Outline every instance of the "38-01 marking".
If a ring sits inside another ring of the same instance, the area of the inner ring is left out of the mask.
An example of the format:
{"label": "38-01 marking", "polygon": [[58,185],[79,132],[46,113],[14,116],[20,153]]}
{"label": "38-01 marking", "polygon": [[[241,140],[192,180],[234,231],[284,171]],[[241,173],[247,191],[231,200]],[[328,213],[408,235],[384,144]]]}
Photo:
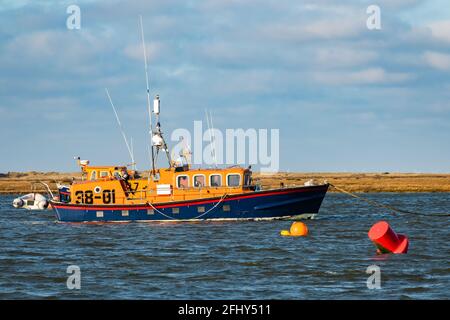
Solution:
{"label": "38-01 marking", "polygon": [[116,201],[115,189],[111,190],[103,190],[102,195],[100,196],[95,196],[94,198],[94,194],[93,191],[89,190],[85,191],[76,191],[75,194],[76,200],[76,204],[93,204],[95,198],[96,199],[101,199],[104,204],[109,204],[113,203],[113,205]]}

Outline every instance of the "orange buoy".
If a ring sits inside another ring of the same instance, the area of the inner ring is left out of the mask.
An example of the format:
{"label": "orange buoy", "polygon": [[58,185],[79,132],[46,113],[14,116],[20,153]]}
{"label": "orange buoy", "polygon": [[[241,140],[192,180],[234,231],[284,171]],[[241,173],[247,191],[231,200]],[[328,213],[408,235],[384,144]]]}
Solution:
{"label": "orange buoy", "polygon": [[369,239],[375,244],[378,249],[377,252],[380,253],[387,253],[402,254],[407,253],[409,243],[408,238],[404,235],[400,234],[396,234],[391,228],[387,221],[379,221],[371,227],[368,233]]}
{"label": "orange buoy", "polygon": [[307,236],[308,232],[308,230],[307,226],[303,222],[295,221],[291,226],[290,230],[290,234],[293,236]]}
{"label": "orange buoy", "polygon": [[307,236],[308,232],[308,229],[306,225],[302,222],[295,221],[291,226],[289,231],[287,230],[282,230],[281,233],[282,236]]}

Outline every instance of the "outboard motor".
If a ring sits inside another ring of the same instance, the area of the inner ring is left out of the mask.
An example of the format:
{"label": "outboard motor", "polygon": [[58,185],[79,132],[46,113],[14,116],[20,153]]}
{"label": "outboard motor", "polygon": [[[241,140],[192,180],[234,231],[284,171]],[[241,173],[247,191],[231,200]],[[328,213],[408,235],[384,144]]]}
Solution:
{"label": "outboard motor", "polygon": [[23,207],[25,203],[23,199],[19,198],[17,198],[13,200],[13,207],[17,208],[21,208]]}

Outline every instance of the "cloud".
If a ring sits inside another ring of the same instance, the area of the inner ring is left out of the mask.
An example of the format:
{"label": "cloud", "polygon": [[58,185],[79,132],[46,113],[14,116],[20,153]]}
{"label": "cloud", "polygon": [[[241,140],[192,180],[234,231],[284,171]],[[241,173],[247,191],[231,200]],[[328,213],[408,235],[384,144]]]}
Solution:
{"label": "cloud", "polygon": [[428,51],[424,53],[423,57],[426,63],[430,66],[436,69],[443,71],[449,71],[450,69],[450,55],[431,51]]}
{"label": "cloud", "polygon": [[411,9],[411,7],[416,6],[414,5],[420,4],[421,0],[379,0],[375,2],[381,7],[384,8],[396,9],[405,8],[405,7]]}
{"label": "cloud", "polygon": [[354,123],[364,124],[365,125],[368,123],[373,124],[377,119],[378,121],[378,117],[376,113],[372,111],[367,111],[369,112],[355,112],[343,115],[343,118],[349,120]]}
{"label": "cloud", "polygon": [[347,46],[335,47],[329,47],[325,48],[321,47],[316,50],[315,60],[317,64],[321,66],[344,67],[349,67],[353,66],[364,65],[374,60],[378,57],[378,53],[374,50],[372,51],[360,49],[355,49]]}
{"label": "cloud", "polygon": [[[67,150],[83,149],[99,161],[110,160],[93,142],[91,148],[74,134],[89,136],[104,134],[104,149],[116,150],[117,141],[108,138],[107,130],[115,130],[113,117],[103,87],[108,87],[123,119],[135,137],[147,138],[145,112],[145,83],[138,14],[143,14],[152,94],[160,93],[164,106],[163,124],[166,131],[203,116],[205,107],[212,108],[222,126],[283,127],[282,138],[298,135],[299,124],[306,135],[322,125],[337,133],[345,125],[355,139],[366,136],[364,129],[350,127],[355,122],[374,129],[388,116],[392,123],[406,116],[419,119],[425,114],[430,114],[430,122],[439,117],[448,122],[449,55],[450,31],[448,18],[440,16],[418,22],[414,19],[421,16],[421,0],[381,0],[377,3],[382,9],[382,30],[371,32],[366,27],[368,0],[337,1],[333,0],[270,0],[186,2],[173,0],[138,1],[115,1],[80,0],[83,27],[77,31],[67,31],[65,24],[65,6],[74,2],[67,0],[56,5],[50,1],[8,1],[0,12],[0,115],[0,126],[14,133],[15,127],[11,118],[17,119],[25,114],[36,114],[40,122],[35,124],[34,117],[20,123],[32,132],[44,132],[69,127],[72,135],[63,136],[66,131],[60,130]],[[315,136],[323,150],[338,148],[337,140]],[[2,161],[3,168],[20,167],[25,160],[10,156]],[[405,142],[436,132],[431,126],[416,136],[411,130],[405,136]],[[61,168],[61,162],[54,162],[55,154],[50,153],[43,158],[49,167]],[[403,143],[401,135],[386,139],[396,148]],[[281,150],[282,156],[291,151],[289,159],[298,159],[299,153],[293,148]],[[349,154],[366,167],[370,161],[361,154]],[[432,140],[447,143],[444,139],[450,132],[445,130]],[[305,143],[303,150],[310,150],[317,146]],[[27,138],[17,133],[18,144]],[[142,148],[142,164],[146,159],[146,149]],[[292,168],[302,169],[302,164],[295,163]],[[236,118],[236,108],[243,114]]]}
{"label": "cloud", "polygon": [[365,22],[364,23],[361,18],[357,19],[325,19],[308,23],[298,24],[300,23],[276,24],[270,24],[267,26],[262,28],[262,33],[274,40],[293,41],[301,41],[327,39],[339,39],[355,37],[364,30]]}
{"label": "cloud", "polygon": [[[18,67],[30,64],[37,68],[36,63],[40,65],[47,64],[50,70],[56,67],[65,68],[68,72],[73,71],[82,71],[90,65],[95,57],[108,49],[105,39],[86,30],[78,32],[57,30],[43,30],[18,35],[5,44],[3,55],[3,61],[6,65],[11,63]],[[70,68],[74,66],[78,66],[75,68]],[[91,69],[86,71],[93,71]]]}
{"label": "cloud", "polygon": [[61,44],[61,35],[59,32],[51,31],[40,31],[32,33],[18,36],[8,43],[6,47],[7,53],[14,56],[25,54],[31,56],[50,56],[55,54],[56,50]]}
{"label": "cloud", "polygon": [[[157,42],[149,42],[151,43],[146,43],[145,50],[146,48],[147,62],[151,62],[156,58],[164,53],[164,44]],[[143,62],[144,60],[144,53],[142,43],[140,44],[131,44],[125,47],[124,52],[127,57]]]}
{"label": "cloud", "polygon": [[3,0],[1,5],[0,7],[0,11],[4,11],[16,9],[20,8],[26,5],[31,1],[29,0]]}
{"label": "cloud", "polygon": [[[432,112],[440,114],[449,114],[450,112],[450,101],[449,103],[448,100],[444,102],[433,102],[429,107]],[[447,89],[449,89],[448,87]]]}
{"label": "cloud", "polygon": [[395,73],[387,72],[381,68],[368,68],[360,71],[340,72],[319,72],[313,73],[313,79],[317,82],[330,85],[355,85],[378,84],[382,84],[399,83],[414,79],[414,75],[410,73]]}
{"label": "cloud", "polygon": [[428,26],[431,30],[432,34],[433,37],[438,40],[450,44],[450,20],[443,20],[439,21],[435,21],[428,24]]}

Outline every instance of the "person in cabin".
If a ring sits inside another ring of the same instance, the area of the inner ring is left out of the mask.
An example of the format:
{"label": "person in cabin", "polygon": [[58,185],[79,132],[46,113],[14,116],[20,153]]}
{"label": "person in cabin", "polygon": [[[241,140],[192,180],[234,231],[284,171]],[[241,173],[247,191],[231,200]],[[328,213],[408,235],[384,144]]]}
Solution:
{"label": "person in cabin", "polygon": [[218,175],[213,175],[211,179],[211,186],[214,187],[220,187],[220,176]]}
{"label": "person in cabin", "polygon": [[187,177],[183,176],[179,177],[179,187],[182,188],[188,188],[188,181]]}
{"label": "person in cabin", "polygon": [[204,176],[197,176],[195,177],[194,178],[194,186],[198,188],[200,188],[204,187],[205,183],[204,178]]}

